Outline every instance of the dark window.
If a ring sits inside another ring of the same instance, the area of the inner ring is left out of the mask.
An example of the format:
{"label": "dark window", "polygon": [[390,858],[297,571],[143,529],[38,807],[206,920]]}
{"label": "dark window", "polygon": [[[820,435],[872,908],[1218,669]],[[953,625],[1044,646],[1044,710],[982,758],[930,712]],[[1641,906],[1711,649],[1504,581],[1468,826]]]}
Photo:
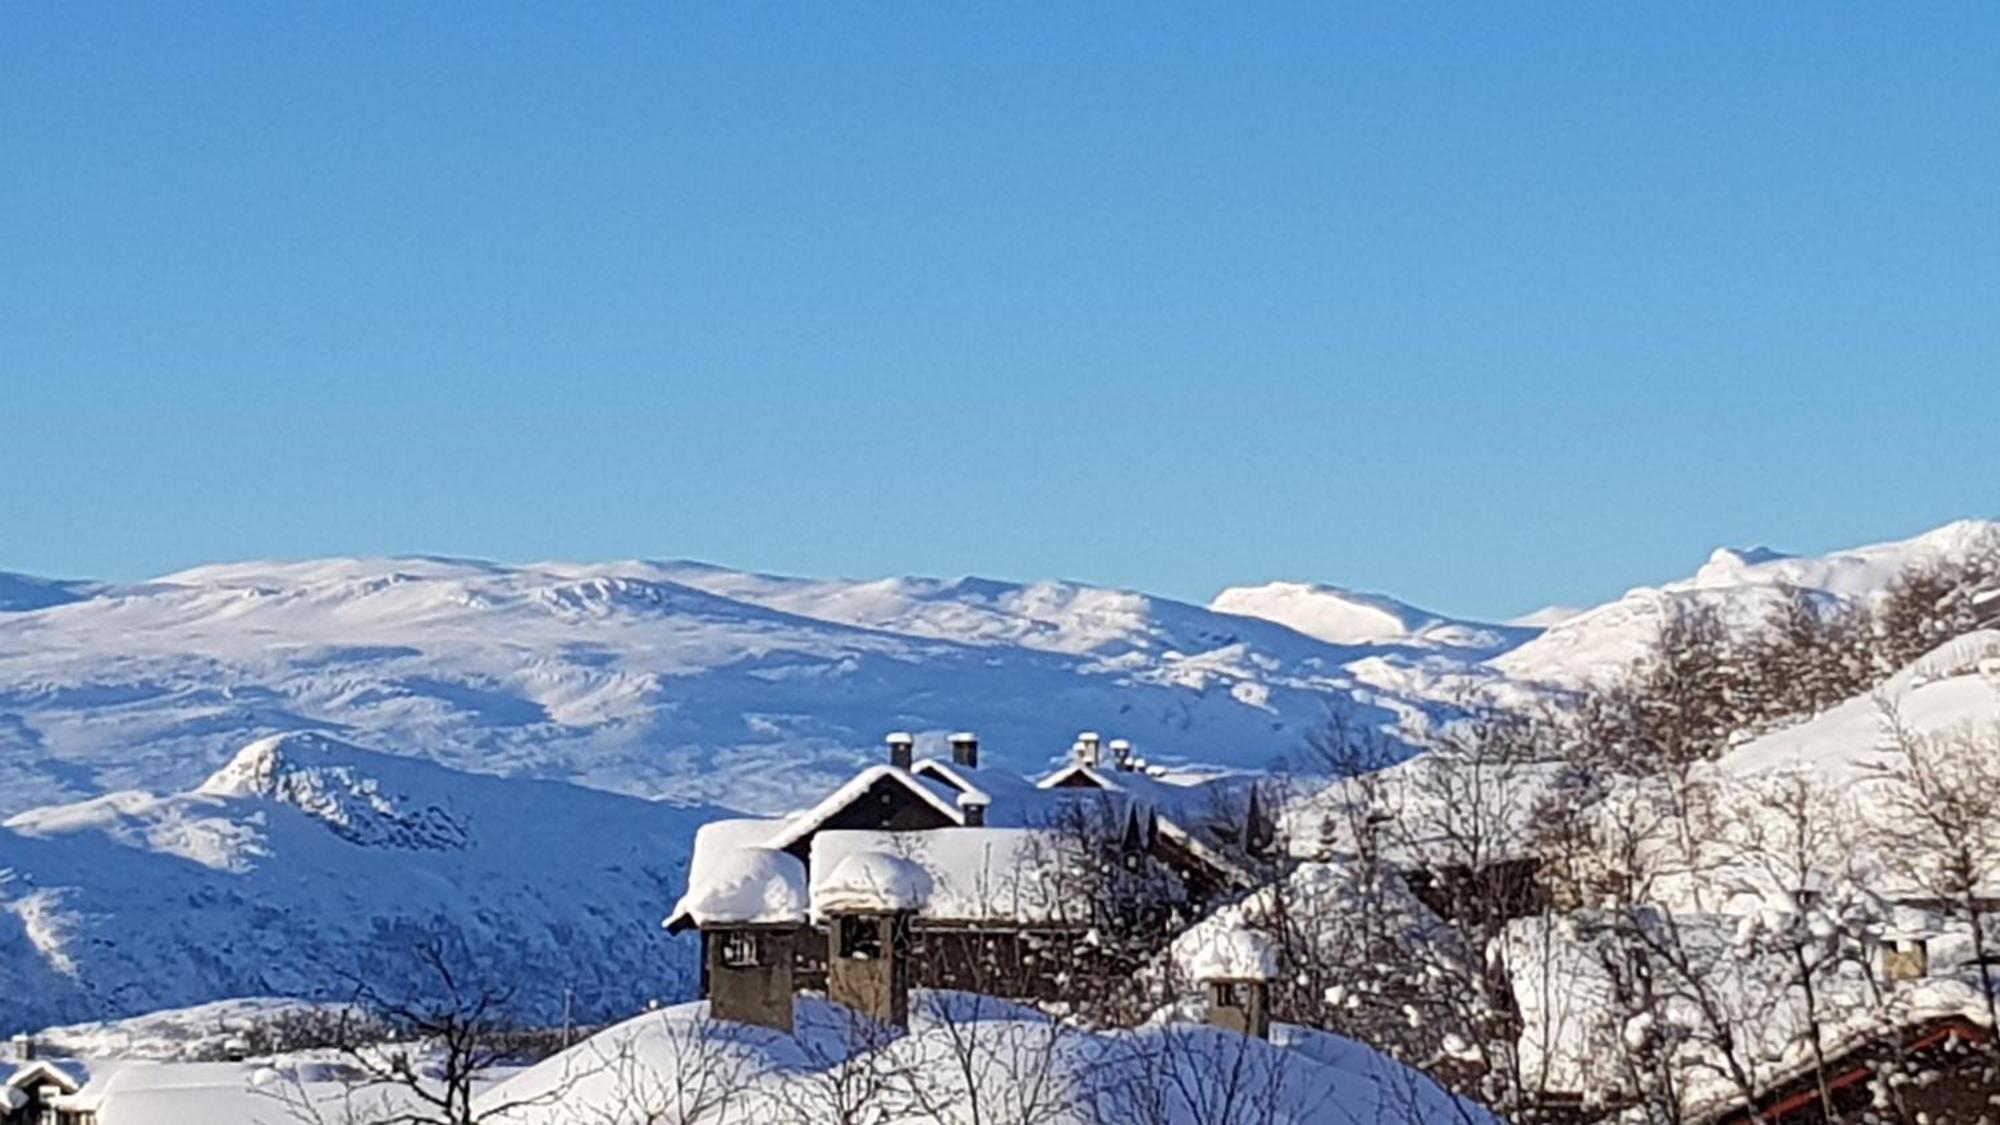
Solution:
{"label": "dark window", "polygon": [[1212,982],[1210,986],[1210,1002],[1214,1006],[1245,1010],[1250,1007],[1249,987],[1239,982]]}
{"label": "dark window", "polygon": [[724,968],[750,968],[761,967],[766,964],[764,945],[761,935],[752,932],[734,931],[723,934],[720,961]]}
{"label": "dark window", "polygon": [[845,959],[873,960],[882,957],[881,928],[878,919],[871,917],[844,917],[839,920],[839,946],[840,956]]}

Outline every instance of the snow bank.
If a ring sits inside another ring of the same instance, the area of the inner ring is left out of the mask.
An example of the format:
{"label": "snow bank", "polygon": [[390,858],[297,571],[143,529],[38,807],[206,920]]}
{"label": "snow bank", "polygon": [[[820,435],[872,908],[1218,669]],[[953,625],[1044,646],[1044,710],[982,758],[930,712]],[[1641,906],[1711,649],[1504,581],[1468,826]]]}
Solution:
{"label": "snow bank", "polygon": [[651,1120],[675,1120],[699,1103],[703,1125],[811,1125],[850,1116],[861,1098],[872,1121],[967,1125],[981,1121],[1034,1121],[1049,1125],[1094,1125],[1114,1121],[1144,1121],[1161,1125],[1316,1125],[1328,1122],[1452,1121],[1465,1125],[1499,1125],[1489,1111],[1446,1094],[1433,1080],[1347,1039],[1280,1027],[1269,1042],[1206,1026],[1165,1023],[1130,1032],[1099,1033],[1051,1021],[1028,1008],[983,996],[944,992],[913,993],[908,1034],[884,1038],[835,1005],[801,996],[796,1037],[712,1021],[704,1004],[671,1007],[616,1026],[488,1091],[475,1108],[527,1103],[495,1121],[510,1125],[635,1125]]}
{"label": "snow bank", "polygon": [[766,925],[804,924],[808,904],[806,868],[794,855],[764,847],[740,847],[724,857],[700,884],[692,885],[674,909],[675,916],[686,914],[701,926],[717,924]]}
{"label": "snow bank", "polygon": [[848,855],[832,868],[822,881],[813,886],[811,898],[812,912],[817,916],[847,913],[897,913],[922,911],[933,889],[932,879],[917,863],[880,851],[858,851]]}

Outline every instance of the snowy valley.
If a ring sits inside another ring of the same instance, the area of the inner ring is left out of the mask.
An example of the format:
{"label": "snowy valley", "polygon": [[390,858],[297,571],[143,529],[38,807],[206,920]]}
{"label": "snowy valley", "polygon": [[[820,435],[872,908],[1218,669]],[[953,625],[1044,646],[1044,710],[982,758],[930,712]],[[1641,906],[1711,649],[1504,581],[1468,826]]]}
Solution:
{"label": "snowy valley", "polygon": [[[779,827],[881,757],[884,731],[910,730],[916,758],[947,757],[950,731],[980,732],[979,820],[942,803],[952,823],[998,830],[1009,787],[1056,775],[1081,728],[1129,739],[1144,760],[1123,790],[1175,832],[1190,814],[1160,788],[1219,778],[1272,778],[1280,849],[1297,865],[1260,890],[1244,885],[1187,933],[1266,928],[1289,910],[1313,923],[1292,935],[1310,948],[1354,949],[1357,885],[1340,817],[1365,804],[1354,826],[1393,821],[1398,861],[1443,869],[1423,832],[1473,810],[1512,820],[1572,784],[1579,812],[1617,819],[1656,800],[1647,777],[1574,782],[1575,760],[1549,758],[1456,793],[1437,780],[1485,713],[1570,714],[1580,699],[1660,658],[1660,639],[1691,614],[1714,624],[1723,650],[1755,644],[1799,605],[1830,622],[1867,614],[1910,569],[2000,552],[2000,524],[1964,520],[1910,540],[1809,558],[1720,549],[1692,577],[1523,625],[1451,620],[1381,596],[1295,582],[1229,589],[1205,606],[1071,584],[901,578],[865,582],[779,578],[686,563],[504,565],[435,558],[222,564],[130,586],[5,576],[0,592],[0,995],[16,1028],[116,1019],[236,997],[348,998],[356,981],[396,994],[426,986],[407,949],[433,941],[485,978],[519,983],[507,1006],[527,1023],[592,1025],[701,995],[700,942],[660,927],[686,886],[700,826],[749,814]],[[2000,724],[2000,634],[1966,629],[1828,706],[1723,731],[1725,750],[1685,775],[1756,808],[1758,787],[1801,775],[1852,798],[1886,757],[1884,705],[1923,737]],[[1632,1090],[1633,1075],[1594,1073],[1629,1022],[1572,997],[1549,1018],[1547,979],[1516,972],[1511,1009],[1543,1024],[1511,1049],[1550,1087]],[[1768,916],[1774,876],[1686,852],[1640,855],[1648,901],[1704,919]],[[1583,948],[1573,920],[1532,929],[1464,930],[1432,888],[1410,885],[1383,918],[1430,955],[1383,975],[1438,973],[1511,942]],[[1398,1001],[1425,1029],[1401,1032],[1396,1058],[1445,1074],[1492,1051],[1448,1028],[1466,1013]],[[1372,1047],[1361,1000],[1323,979],[1309,957],[1283,1004],[1305,1005]],[[1333,781],[1313,740],[1332,720],[1368,736],[1382,774]],[[686,1050],[686,1021],[708,1019],[696,1004],[610,1034],[621,1050]],[[1399,1064],[1283,1022],[1271,1034],[1362,1068]],[[742,1066],[813,1071],[786,1048],[746,1040],[728,1049]],[[1759,1063],[1777,1076],[1799,1065],[1795,1035]],[[1741,817],[1714,826],[1716,844],[1771,829]],[[898,1050],[949,1050],[950,1020]],[[1165,1009],[1199,1001],[1168,964]],[[1116,1052],[1123,1041],[1080,1036],[1074,1051]],[[1039,1017],[1021,1010],[1001,1021],[1034,1033]],[[1955,1015],[1979,1008],[1959,991],[1944,1006]],[[1315,1070],[1284,1082],[1340,1083]],[[515,1082],[550,1082],[546,1064]],[[918,1006],[960,1003],[939,991]],[[1489,841],[1500,860],[1518,840]]]}

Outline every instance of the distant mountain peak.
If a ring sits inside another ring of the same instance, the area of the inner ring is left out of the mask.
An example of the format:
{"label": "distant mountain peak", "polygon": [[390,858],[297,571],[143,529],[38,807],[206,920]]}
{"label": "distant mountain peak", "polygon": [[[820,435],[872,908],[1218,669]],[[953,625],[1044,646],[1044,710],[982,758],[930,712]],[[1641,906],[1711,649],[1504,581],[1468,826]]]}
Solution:
{"label": "distant mountain peak", "polygon": [[282,733],[250,742],[197,790],[207,796],[256,797],[290,805],[325,824],[338,835],[356,844],[414,849],[455,849],[465,845],[467,834],[465,823],[448,809],[445,793],[426,793],[406,782],[412,765],[421,773],[422,765],[356,748],[313,731]]}
{"label": "distant mountain peak", "polygon": [[1261,619],[1279,624],[1319,641],[1340,646],[1398,646],[1498,650],[1523,641],[1532,632],[1443,617],[1388,596],[1319,583],[1276,581],[1256,586],[1232,587],[1221,592],[1208,604],[1211,611]]}

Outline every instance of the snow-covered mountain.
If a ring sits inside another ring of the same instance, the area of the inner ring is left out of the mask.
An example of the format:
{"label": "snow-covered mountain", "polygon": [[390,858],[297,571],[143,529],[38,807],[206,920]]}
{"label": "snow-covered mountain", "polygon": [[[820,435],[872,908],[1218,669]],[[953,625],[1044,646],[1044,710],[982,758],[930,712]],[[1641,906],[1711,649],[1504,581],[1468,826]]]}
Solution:
{"label": "snow-covered mountain", "polygon": [[[22,1004],[23,1023],[96,1018],[241,994],[318,994],[359,966],[379,975],[418,933],[443,932],[542,990],[523,1004],[546,1014],[567,987],[581,1010],[618,1011],[650,996],[676,996],[686,953],[658,933],[657,921],[680,893],[693,827],[721,812],[793,809],[875,755],[885,729],[914,729],[929,751],[952,729],[978,729],[989,763],[1029,771],[1051,762],[1081,727],[1134,739],[1149,758],[1256,769],[1289,752],[1331,709],[1416,736],[1466,688],[1529,691],[1624,667],[1649,645],[1663,602],[1701,597],[1751,629],[1789,583],[1857,604],[1875,596],[1908,562],[2000,543],[2000,524],[1964,521],[1910,540],[1814,558],[1719,550],[1697,574],[1537,628],[1454,621],[1381,596],[1293,583],[1229,590],[1208,607],[1074,584],[897,578],[869,582],[778,578],[688,563],[500,564],[431,557],[208,566],[129,587],[6,576],[0,582],[0,816],[0,995]],[[1851,719],[1857,739],[1869,720],[1861,705],[1744,749],[1775,758]],[[1946,688],[1912,684],[1913,700],[1990,700],[1962,668]],[[565,965],[560,982],[533,969]]]}
{"label": "snow-covered mountain", "polygon": [[559,783],[463,774],[411,758],[380,754],[309,733],[266,738],[246,746],[200,787],[179,793],[120,792],[17,814],[0,826],[0,993],[16,1026],[119,1016],[231,996],[284,995],[346,999],[358,978],[387,994],[436,988],[410,956],[413,944],[435,935],[459,967],[517,986],[516,1004],[527,1014],[556,1020],[567,998],[580,1018],[632,1011],[650,999],[684,996],[693,962],[688,944],[667,937],[658,925],[664,908],[682,889],[693,830],[720,810],[643,800]]}
{"label": "snow-covered mountain", "polygon": [[0,614],[0,813],[127,788],[192,787],[246,742],[268,734],[305,729],[471,771],[566,780],[632,794],[714,801],[753,811],[791,808],[872,757],[882,732],[905,727],[934,742],[953,729],[978,729],[995,763],[1033,770],[1060,756],[1078,728],[1100,728],[1134,740],[1151,759],[1255,768],[1292,749],[1334,702],[1373,722],[1396,723],[1426,706],[1397,671],[1438,657],[1485,656],[1531,633],[1427,618],[1423,628],[1327,641],[1281,623],[1133,593],[1063,583],[1011,584],[978,579],[830,581],[778,578],[683,563],[501,565],[456,559],[401,558],[203,567],[131,587],[68,586],[54,604]]}
{"label": "snow-covered mountain", "polygon": [[1963,519],[1910,539],[1877,544],[1816,557],[1793,556],[1765,548],[1718,548],[1692,577],[1658,586],[1636,588],[1615,601],[1553,621],[1541,634],[1491,659],[1490,666],[1511,679],[1570,684],[1622,671],[1646,653],[1657,635],[1663,607],[1682,601],[1703,601],[1718,609],[1724,622],[1736,630],[1757,630],[1783,602],[1786,587],[1816,592],[1828,599],[1858,606],[1878,597],[1901,570],[1919,562],[1961,558],[2000,547],[2000,522]]}
{"label": "snow-covered mountain", "polygon": [[1394,645],[1452,651],[1460,655],[1485,655],[1509,649],[1538,634],[1538,628],[1484,625],[1444,618],[1383,595],[1362,593],[1322,584],[1275,582],[1259,586],[1228,588],[1211,601],[1209,608],[1218,612],[1254,617],[1286,625],[1306,635],[1333,645]]}

